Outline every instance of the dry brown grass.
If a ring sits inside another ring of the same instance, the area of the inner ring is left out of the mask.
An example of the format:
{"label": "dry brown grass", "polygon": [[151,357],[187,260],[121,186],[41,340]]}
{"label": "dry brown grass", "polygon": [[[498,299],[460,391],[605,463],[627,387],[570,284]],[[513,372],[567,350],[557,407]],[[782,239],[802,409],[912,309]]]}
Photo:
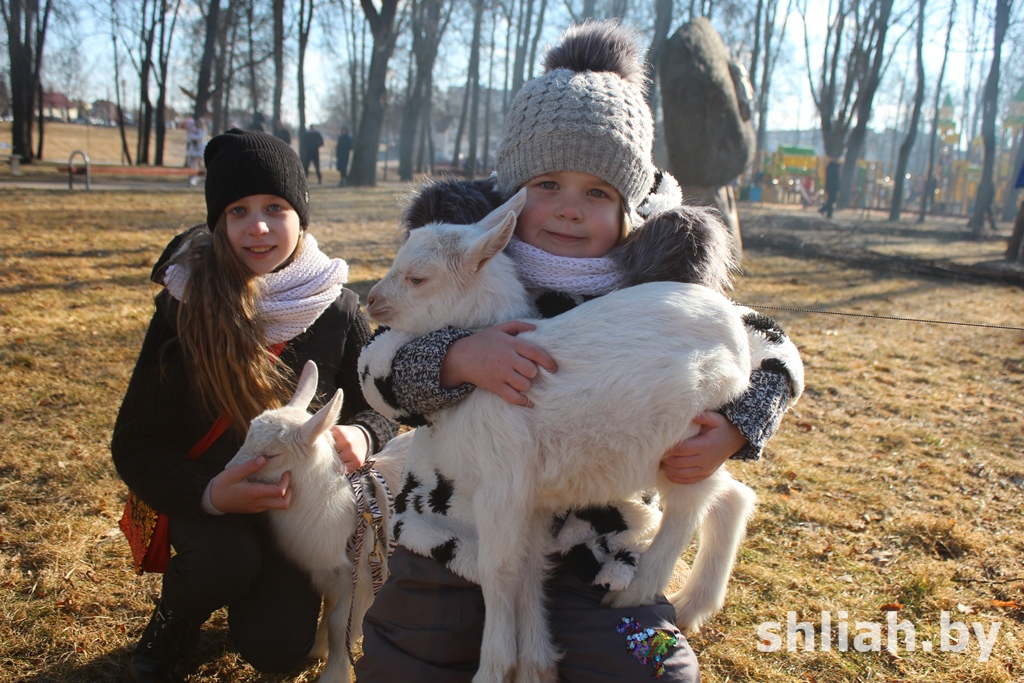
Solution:
{"label": "dry brown grass", "polygon": [[[1024,674],[1024,612],[1019,608],[993,606],[993,600],[1023,603],[1024,435],[1024,336],[1019,332],[783,312],[775,314],[801,348],[807,368],[807,391],[758,464],[735,463],[730,470],[757,490],[761,503],[734,575],[726,608],[692,641],[707,681],[1019,681]],[[71,193],[0,189],[0,388],[0,673],[0,681],[115,681],[148,616],[159,579],[134,576],[117,523],[126,491],[113,470],[107,448],[110,430],[152,308],[148,268],[173,233],[203,217],[201,192]],[[1020,289],[915,278],[750,252],[735,297],[751,304],[827,307],[870,314],[1020,325]],[[951,611],[954,620],[1001,625],[990,662],[980,664],[975,636],[964,653],[915,653],[757,652],[757,624],[785,620],[789,610],[816,624],[821,610],[846,611],[852,639],[856,621],[885,622],[881,605],[902,603],[900,615],[936,641],[940,610]],[[326,251],[349,259],[354,287],[362,294],[390,263],[399,185],[366,191],[313,188],[314,230]],[[234,655],[220,615],[206,627],[200,668],[190,681],[307,681],[315,677],[317,666],[295,677],[258,676]]]}

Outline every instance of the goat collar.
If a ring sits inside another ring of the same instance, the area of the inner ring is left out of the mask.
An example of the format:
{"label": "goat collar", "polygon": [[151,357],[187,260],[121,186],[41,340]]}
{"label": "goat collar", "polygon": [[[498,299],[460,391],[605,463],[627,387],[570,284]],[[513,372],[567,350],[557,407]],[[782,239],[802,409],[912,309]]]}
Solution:
{"label": "goat collar", "polygon": [[523,285],[529,289],[550,290],[573,295],[592,296],[600,296],[611,291],[617,286],[619,279],[618,264],[611,257],[587,258],[575,258],[556,256],[528,244],[514,236],[504,250],[515,262],[517,273]]}
{"label": "goat collar", "polygon": [[[307,232],[304,237],[302,247],[292,262],[281,270],[259,276],[263,286],[257,305],[257,315],[263,322],[267,345],[289,341],[306,330],[339,296],[348,276],[348,265],[343,259],[329,258],[320,250],[314,237]],[[181,302],[190,274],[186,260],[167,267],[163,282],[171,295]]]}

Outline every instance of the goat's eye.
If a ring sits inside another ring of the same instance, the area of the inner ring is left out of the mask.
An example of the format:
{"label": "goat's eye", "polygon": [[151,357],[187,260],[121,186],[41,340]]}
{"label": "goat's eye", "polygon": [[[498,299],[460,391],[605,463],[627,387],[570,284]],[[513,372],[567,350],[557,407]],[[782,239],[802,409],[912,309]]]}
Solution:
{"label": "goat's eye", "polygon": [[409,276],[407,279],[411,284],[415,285],[419,285],[424,282],[426,278],[420,277]]}
{"label": "goat's eye", "polygon": [[278,453],[262,453],[263,457],[269,460],[270,459],[277,457],[281,454]]}

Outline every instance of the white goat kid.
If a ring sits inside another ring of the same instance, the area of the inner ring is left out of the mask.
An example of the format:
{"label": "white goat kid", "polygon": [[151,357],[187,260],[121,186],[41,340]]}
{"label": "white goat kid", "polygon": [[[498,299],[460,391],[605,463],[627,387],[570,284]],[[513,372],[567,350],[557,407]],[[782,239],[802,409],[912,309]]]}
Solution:
{"label": "white goat kid", "polygon": [[[477,391],[454,406],[431,416],[433,425],[415,430],[408,459],[426,457],[470,496],[470,510],[479,535],[478,574],[486,606],[481,662],[473,683],[555,681],[558,655],[547,628],[543,591],[552,515],[578,506],[615,503],[643,490],[657,489],[664,510],[659,529],[638,564],[634,578],[624,590],[610,593],[606,601],[616,607],[650,604],[667,585],[680,554],[699,526],[702,543],[683,589],[671,597],[682,629],[694,628],[723,605],[728,578],[755,496],[722,468],[698,485],[674,486],[659,470],[664,452],[699,431],[692,419],[700,412],[722,406],[746,389],[751,366],[748,338],[735,307],[720,294],[696,285],[651,283],[609,293],[549,320],[531,320],[538,328],[519,336],[545,349],[559,365],[556,373],[541,372],[528,392],[533,408],[513,406],[490,392]],[[368,312],[392,330],[365,349],[359,366],[372,368],[410,339],[449,325],[471,330],[535,314],[510,258],[503,253],[525,199],[525,189],[475,226],[432,225],[413,230],[398,252],[391,270],[368,294]],[[372,404],[373,387],[363,386]]]}
{"label": "white goat kid", "polygon": [[[324,595],[324,611],[310,656],[322,659],[330,653],[320,679],[322,683],[349,682],[350,674],[346,637],[351,617],[351,641],[355,642],[361,634],[363,616],[374,598],[368,559],[374,548],[372,529],[368,534],[361,558],[353,557],[346,547],[357,526],[357,504],[352,486],[343,464],[337,456],[328,429],[337,422],[344,398],[341,390],[312,417],[306,410],[316,392],[318,375],[316,364],[308,360],[300,376],[295,394],[286,406],[264,412],[252,421],[244,444],[227,466],[237,465],[262,455],[268,463],[249,479],[270,483],[277,482],[285,471],[290,472],[291,501],[287,510],[268,510],[269,520],[275,537],[285,555],[310,574],[312,583]],[[382,451],[375,460],[375,466],[400,470],[404,461]],[[389,527],[388,508],[379,497],[385,517],[385,528]],[[353,562],[358,570],[355,590],[353,586]],[[386,551],[380,548],[381,561],[386,562]]]}

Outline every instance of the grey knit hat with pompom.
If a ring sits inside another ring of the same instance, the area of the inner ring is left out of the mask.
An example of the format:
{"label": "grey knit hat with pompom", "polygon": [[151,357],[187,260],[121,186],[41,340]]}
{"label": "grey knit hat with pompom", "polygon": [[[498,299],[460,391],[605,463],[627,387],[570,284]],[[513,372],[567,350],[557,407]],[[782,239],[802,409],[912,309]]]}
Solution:
{"label": "grey knit hat with pompom", "polygon": [[645,99],[645,80],[643,62],[634,33],[615,22],[608,21],[583,24],[569,28],[544,58],[545,73],[522,87],[511,103],[495,162],[498,185],[503,192],[513,192],[532,178],[549,172],[574,171],[597,176],[614,187],[622,195],[627,215],[635,210],[651,190],[655,172],[652,160],[653,126],[652,115]]}

